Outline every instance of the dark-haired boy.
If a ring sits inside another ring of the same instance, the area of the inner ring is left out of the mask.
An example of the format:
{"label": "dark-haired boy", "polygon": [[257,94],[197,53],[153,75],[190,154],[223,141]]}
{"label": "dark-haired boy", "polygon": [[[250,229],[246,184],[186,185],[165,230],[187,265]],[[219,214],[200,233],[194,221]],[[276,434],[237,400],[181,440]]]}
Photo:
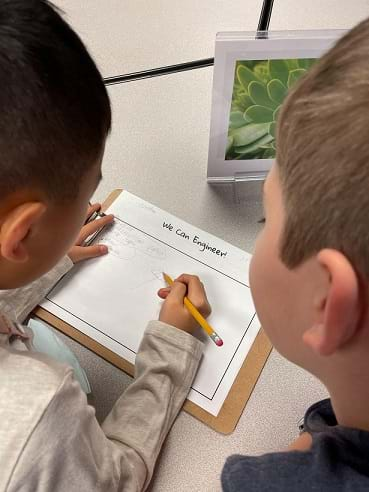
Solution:
{"label": "dark-haired boy", "polygon": [[[59,263],[54,275],[60,275],[71,265],[69,260],[60,260],[72,246],[84,221],[88,202],[101,178],[101,164],[105,142],[111,123],[110,103],[101,77],[80,40],[46,0],[0,0],[0,289],[16,289],[42,276],[40,281],[10,295],[23,295],[21,314],[15,307],[10,310],[20,317],[44,295],[49,274],[43,275]],[[32,332],[20,328],[0,312],[0,491],[14,491],[138,491],[146,488],[152,475],[154,464],[166,435],[188,392],[201,355],[201,343],[190,335],[196,325],[182,303],[185,292],[206,317],[210,310],[202,285],[196,277],[183,275],[175,282],[173,288],[162,292],[162,297],[167,297],[160,314],[160,321],[149,322],[136,359],[136,378],[114,407],[101,428],[70,368],[32,351]]]}
{"label": "dark-haired boy", "polygon": [[304,423],[305,431],[291,447],[289,452],[273,453],[258,457],[234,456],[228,459],[222,474],[223,490],[227,492],[250,491],[333,491],[369,491],[369,194],[369,18],[349,32],[315,65],[287,97],[279,118],[277,136],[277,158],[264,186],[265,226],[257,242],[250,273],[250,281],[258,316],[276,349],[287,358],[317,376],[328,389],[331,398],[317,403],[307,410]]}

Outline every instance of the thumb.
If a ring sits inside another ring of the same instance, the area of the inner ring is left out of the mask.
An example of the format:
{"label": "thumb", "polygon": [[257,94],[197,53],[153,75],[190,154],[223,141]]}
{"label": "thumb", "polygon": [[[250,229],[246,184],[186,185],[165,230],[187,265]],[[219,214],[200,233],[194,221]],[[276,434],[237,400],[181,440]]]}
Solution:
{"label": "thumb", "polygon": [[171,290],[170,287],[165,287],[167,288],[162,288],[158,290],[157,295],[162,299],[166,299],[169,294]]}
{"label": "thumb", "polygon": [[187,286],[183,283],[175,281],[171,286],[171,288],[170,292],[167,297],[172,299],[181,304],[183,304],[183,301],[187,291]]}

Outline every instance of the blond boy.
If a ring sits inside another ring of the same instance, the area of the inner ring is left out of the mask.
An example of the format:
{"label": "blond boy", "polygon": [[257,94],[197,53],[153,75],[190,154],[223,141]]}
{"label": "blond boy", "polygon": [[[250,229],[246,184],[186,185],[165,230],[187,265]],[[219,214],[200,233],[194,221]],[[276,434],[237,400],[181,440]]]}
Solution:
{"label": "blond boy", "polygon": [[289,452],[274,453],[258,457],[230,457],[222,474],[223,491],[361,491],[369,489],[369,240],[369,20],[365,20],[343,37],[309,72],[286,99],[279,120],[277,136],[277,159],[264,185],[265,226],[258,239],[251,267],[250,279],[253,295],[260,321],[277,350],[288,359],[312,373],[324,383],[331,398],[317,403],[307,410],[304,424],[305,432],[291,447]]}

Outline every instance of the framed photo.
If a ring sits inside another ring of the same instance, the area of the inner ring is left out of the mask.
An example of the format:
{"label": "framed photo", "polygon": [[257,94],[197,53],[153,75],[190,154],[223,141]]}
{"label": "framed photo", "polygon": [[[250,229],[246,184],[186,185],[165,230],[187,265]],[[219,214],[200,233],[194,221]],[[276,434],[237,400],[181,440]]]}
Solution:
{"label": "framed photo", "polygon": [[323,53],[328,50],[345,31],[341,30],[327,31],[299,31],[246,33],[242,32],[218,33],[216,38],[209,151],[207,180],[211,183],[220,183],[264,179],[275,157],[275,130],[279,109],[290,88],[303,76]]}

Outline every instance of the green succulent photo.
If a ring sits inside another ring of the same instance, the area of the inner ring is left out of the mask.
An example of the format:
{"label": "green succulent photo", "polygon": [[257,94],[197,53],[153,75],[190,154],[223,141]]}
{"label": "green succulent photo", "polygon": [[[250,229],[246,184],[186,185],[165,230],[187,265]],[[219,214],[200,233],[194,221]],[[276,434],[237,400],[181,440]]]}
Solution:
{"label": "green succulent photo", "polygon": [[317,59],[299,59],[248,60],[236,62],[234,83],[228,129],[228,137],[225,156],[226,160],[275,158],[275,126],[280,107],[289,89],[299,78],[303,76]]}

